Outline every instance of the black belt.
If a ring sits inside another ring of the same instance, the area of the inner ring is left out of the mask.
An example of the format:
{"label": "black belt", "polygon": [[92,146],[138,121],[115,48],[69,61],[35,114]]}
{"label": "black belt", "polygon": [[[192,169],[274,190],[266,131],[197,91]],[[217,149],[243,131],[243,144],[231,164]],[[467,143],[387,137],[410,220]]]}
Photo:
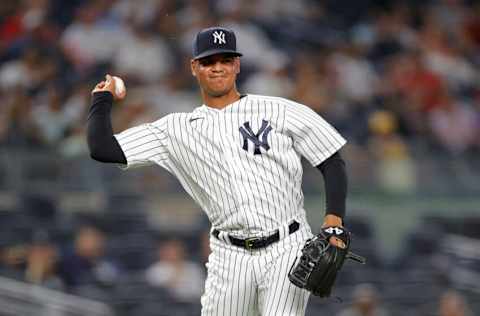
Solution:
{"label": "black belt", "polygon": [[[266,237],[254,237],[245,239],[241,239],[228,235],[229,240],[233,245],[244,248],[248,250],[257,249],[265,247],[275,242],[279,241],[280,237],[280,233],[278,229],[274,234]],[[289,234],[296,232],[299,228],[300,224],[296,221],[293,221],[288,227]],[[220,230],[214,229],[212,233],[218,240],[219,238]]]}

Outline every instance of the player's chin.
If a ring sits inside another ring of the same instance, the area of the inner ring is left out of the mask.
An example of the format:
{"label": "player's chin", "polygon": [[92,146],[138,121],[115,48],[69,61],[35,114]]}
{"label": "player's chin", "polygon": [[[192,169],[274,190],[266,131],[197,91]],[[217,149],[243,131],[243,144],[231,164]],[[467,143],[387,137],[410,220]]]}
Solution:
{"label": "player's chin", "polygon": [[223,87],[221,88],[211,88],[207,90],[208,94],[212,97],[221,97],[227,95],[231,89]]}

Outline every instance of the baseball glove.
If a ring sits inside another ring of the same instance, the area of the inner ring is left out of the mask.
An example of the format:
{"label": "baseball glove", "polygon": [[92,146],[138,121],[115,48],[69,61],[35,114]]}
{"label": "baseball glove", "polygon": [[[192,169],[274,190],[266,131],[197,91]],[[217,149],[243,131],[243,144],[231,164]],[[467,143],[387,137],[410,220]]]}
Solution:
{"label": "baseball glove", "polygon": [[[337,274],[344,264],[345,259],[351,259],[360,263],[364,264],[366,259],[349,251],[351,236],[350,232],[342,227],[324,227],[318,235],[308,240],[294,263],[291,267],[288,276],[291,282],[297,286],[305,289],[309,291],[314,295],[322,297],[329,297],[336,279]],[[334,236],[345,242],[345,248],[336,247],[329,243],[329,239]]]}

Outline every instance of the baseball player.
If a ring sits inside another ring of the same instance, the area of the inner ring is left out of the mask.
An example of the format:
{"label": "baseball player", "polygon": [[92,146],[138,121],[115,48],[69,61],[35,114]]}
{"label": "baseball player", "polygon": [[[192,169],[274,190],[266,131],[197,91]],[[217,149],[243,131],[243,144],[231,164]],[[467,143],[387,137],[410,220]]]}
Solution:
{"label": "baseball player", "polygon": [[[110,113],[113,101],[120,98],[115,92],[115,83],[110,74],[93,89],[91,106],[88,119],[87,137],[92,159],[103,162],[120,164],[126,169],[147,165],[159,165],[177,177],[185,189],[207,215],[212,225],[210,242],[212,251],[207,264],[208,274],[202,299],[202,315],[260,315],[265,316],[304,315],[309,292],[292,284],[287,277],[291,266],[305,242],[312,234],[303,205],[301,156],[305,158],[323,174],[326,194],[326,213],[322,226],[341,227],[344,215],[347,184],[344,162],[338,151],[346,142],[337,131],[309,107],[283,98],[239,93],[234,82],[240,70],[241,53],[237,50],[235,33],[219,26],[201,30],[194,39],[191,73],[198,81],[203,104],[189,113],[172,113],[153,122],[134,127],[113,136]],[[330,244],[340,248],[344,246],[340,238],[330,238]]]}

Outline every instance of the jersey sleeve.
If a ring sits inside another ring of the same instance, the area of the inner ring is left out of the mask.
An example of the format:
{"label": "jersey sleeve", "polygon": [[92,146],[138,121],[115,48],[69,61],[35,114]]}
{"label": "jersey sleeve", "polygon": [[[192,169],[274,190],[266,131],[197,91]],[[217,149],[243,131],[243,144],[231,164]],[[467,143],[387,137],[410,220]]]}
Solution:
{"label": "jersey sleeve", "polygon": [[310,108],[302,104],[290,101],[285,104],[285,127],[287,131],[293,139],[293,144],[295,151],[305,158],[314,166],[318,165],[328,158],[346,144],[346,140],[342,137],[336,129],[327,122],[319,115]]}
{"label": "jersey sleeve", "polygon": [[120,168],[127,169],[139,167],[148,165],[157,164],[170,171],[168,163],[169,159],[169,139],[167,125],[167,116],[155,122],[143,124],[135,127],[130,128],[118,134],[114,135],[121,147],[125,155],[127,161],[127,165],[121,165]]}

